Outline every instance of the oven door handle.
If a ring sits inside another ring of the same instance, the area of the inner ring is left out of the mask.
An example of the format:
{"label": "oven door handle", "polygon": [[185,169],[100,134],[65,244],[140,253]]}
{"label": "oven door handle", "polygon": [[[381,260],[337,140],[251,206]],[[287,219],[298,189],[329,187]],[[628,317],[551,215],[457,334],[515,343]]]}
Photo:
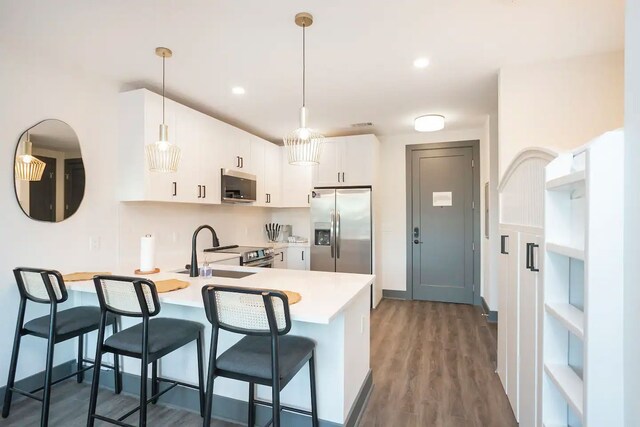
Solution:
{"label": "oven door handle", "polygon": [[244,264],[245,267],[263,267],[267,266],[271,267],[273,264],[273,257],[268,259],[261,260],[258,262]]}

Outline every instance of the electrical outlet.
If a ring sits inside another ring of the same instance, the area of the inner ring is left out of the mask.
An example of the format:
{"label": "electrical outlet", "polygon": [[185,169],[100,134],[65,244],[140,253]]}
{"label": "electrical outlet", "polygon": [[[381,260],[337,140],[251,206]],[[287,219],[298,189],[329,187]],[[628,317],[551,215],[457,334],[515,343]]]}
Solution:
{"label": "electrical outlet", "polygon": [[90,236],[89,247],[89,251],[92,252],[98,251],[100,248],[100,237],[98,236],[92,236],[91,238]]}

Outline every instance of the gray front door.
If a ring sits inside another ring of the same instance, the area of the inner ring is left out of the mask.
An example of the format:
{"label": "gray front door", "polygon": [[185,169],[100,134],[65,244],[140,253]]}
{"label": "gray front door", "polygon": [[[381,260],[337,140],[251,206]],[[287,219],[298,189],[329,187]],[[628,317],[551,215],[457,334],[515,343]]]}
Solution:
{"label": "gray front door", "polygon": [[473,201],[474,177],[472,165],[473,155],[473,147],[415,150],[412,154],[412,237],[413,299],[473,304],[474,300],[474,262],[473,243],[474,229]]}

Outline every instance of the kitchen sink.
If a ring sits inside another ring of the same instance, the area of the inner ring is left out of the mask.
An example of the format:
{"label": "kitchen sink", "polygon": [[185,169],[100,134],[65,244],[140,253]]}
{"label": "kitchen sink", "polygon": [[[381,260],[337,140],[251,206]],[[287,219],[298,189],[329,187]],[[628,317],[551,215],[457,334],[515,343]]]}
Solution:
{"label": "kitchen sink", "polygon": [[[231,270],[218,270],[214,269],[212,272],[212,276],[215,277],[231,278],[238,279],[255,274],[257,273],[252,272],[247,272]],[[175,271],[173,273],[184,274],[190,274],[190,270],[184,269]]]}

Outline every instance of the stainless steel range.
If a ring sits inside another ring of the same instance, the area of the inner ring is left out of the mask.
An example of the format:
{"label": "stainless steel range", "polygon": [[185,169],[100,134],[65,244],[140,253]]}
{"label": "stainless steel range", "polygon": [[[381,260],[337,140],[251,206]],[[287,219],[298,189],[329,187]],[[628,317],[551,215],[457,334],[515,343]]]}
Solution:
{"label": "stainless steel range", "polygon": [[255,267],[272,268],[274,259],[273,255],[274,251],[272,248],[262,247],[253,247],[232,245],[230,246],[223,246],[206,249],[203,252],[210,252],[231,253],[240,254],[240,266]]}

